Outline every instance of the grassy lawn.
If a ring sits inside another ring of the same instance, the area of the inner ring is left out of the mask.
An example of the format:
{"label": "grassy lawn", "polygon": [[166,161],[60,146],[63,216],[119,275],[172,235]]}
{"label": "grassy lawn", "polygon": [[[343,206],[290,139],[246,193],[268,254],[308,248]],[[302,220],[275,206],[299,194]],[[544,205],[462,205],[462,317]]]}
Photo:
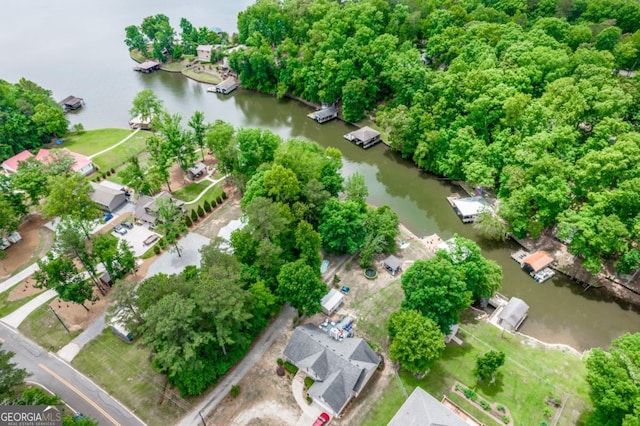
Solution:
{"label": "grassy lawn", "polygon": [[49,351],[56,352],[80,334],[80,330],[69,333],[66,331],[54,314],[49,308],[49,303],[41,306],[28,316],[18,328],[20,332],[40,345]]}
{"label": "grassy lawn", "polygon": [[60,146],[75,152],[88,156],[101,151],[117,143],[133,132],[131,130],[123,129],[111,129],[102,129],[86,131],[79,135],[74,133],[64,138],[64,143]]}
{"label": "grassy lawn", "polygon": [[221,186],[217,185],[208,190],[202,198],[196,203],[187,205],[186,207],[189,212],[194,209],[197,209],[198,206],[203,204],[206,199],[210,202],[215,201],[218,197],[222,195],[223,190],[222,190]]}
{"label": "grassy lawn", "polygon": [[[484,422],[486,414],[451,391],[456,380],[473,389],[485,400],[502,404],[510,410],[516,424],[538,425],[543,420],[546,407],[545,399],[550,396],[562,399],[568,396],[568,401],[559,420],[558,425],[572,425],[581,424],[581,413],[589,409],[588,386],[585,379],[586,370],[583,362],[573,354],[533,346],[524,342],[522,337],[505,333],[503,337],[498,329],[487,323],[471,319],[463,322],[459,336],[464,342],[462,346],[448,345],[443,356],[424,379],[416,379],[413,375],[401,372],[400,377],[404,387],[409,394],[418,385],[439,399],[446,395],[456,402],[462,400],[463,408]],[[492,349],[504,351],[507,356],[505,364],[500,370],[499,378],[494,385],[477,385],[473,372],[476,357]],[[383,424],[389,421],[406,398],[398,396],[398,385],[392,383],[367,418],[367,424]],[[500,423],[486,421],[487,425]],[[552,417],[556,411],[550,407]]]}
{"label": "grassy lawn", "polygon": [[[151,136],[151,132],[140,131],[126,142],[111,150],[93,158],[94,163],[98,165],[102,172],[112,168],[116,169],[123,165],[130,156],[141,154],[145,149],[146,140]],[[122,137],[114,143],[116,143],[123,139]]]}
{"label": "grassy lawn", "polygon": [[183,399],[178,395],[172,394],[162,405],[165,385],[165,378],[153,370],[149,361],[149,352],[135,344],[126,343],[117,338],[112,332],[106,330],[103,334],[88,344],[73,361],[72,365],[92,379],[129,408],[150,425],[162,425],[173,424],[192,407],[193,402]]}
{"label": "grassy lawn", "polygon": [[[212,84],[217,84],[221,82],[221,79],[217,76],[204,72],[196,72],[191,68],[189,69],[183,69],[182,74],[197,81]],[[209,65],[204,65],[207,66]]]}
{"label": "grassy lawn", "polygon": [[12,288],[0,294],[0,318],[3,317],[16,310],[34,298],[41,294],[40,292],[17,300],[11,301],[7,300],[13,288]]}
{"label": "grassy lawn", "polygon": [[203,180],[200,182],[192,183],[181,189],[173,193],[174,197],[183,201],[188,202],[193,200],[212,183],[208,180]]}

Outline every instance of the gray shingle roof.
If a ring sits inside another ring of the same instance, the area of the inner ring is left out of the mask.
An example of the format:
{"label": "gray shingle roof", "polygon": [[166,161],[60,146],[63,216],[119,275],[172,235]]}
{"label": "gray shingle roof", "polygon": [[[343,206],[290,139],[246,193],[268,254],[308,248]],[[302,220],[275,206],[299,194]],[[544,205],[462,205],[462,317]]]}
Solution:
{"label": "gray shingle roof", "polygon": [[512,297],[509,301],[504,307],[498,316],[504,326],[511,329],[515,330],[520,323],[525,318],[528,313],[529,307],[524,301],[516,297]]}
{"label": "gray shingle roof", "polygon": [[402,263],[398,258],[393,255],[391,255],[384,260],[384,264],[391,268],[391,269],[396,270],[401,267]]}
{"label": "gray shingle roof", "polygon": [[396,413],[387,426],[468,426],[466,422],[446,407],[442,405],[439,401],[420,387],[416,387],[409,397]]}
{"label": "gray shingle roof", "polygon": [[108,210],[118,206],[112,205],[117,197],[122,199],[116,204],[120,204],[124,201],[125,197],[124,192],[98,184],[94,182],[90,182],[92,187],[93,191],[90,196],[95,203]]}
{"label": "gray shingle roof", "polygon": [[335,414],[339,414],[344,408],[351,398],[358,394],[374,372],[379,363],[379,358],[364,340],[359,338],[349,338],[342,341],[336,341],[313,325],[307,324],[296,328],[292,337],[284,351],[284,356],[299,368],[313,377],[316,381],[309,390],[311,396],[323,401],[333,409]]}
{"label": "gray shingle roof", "polygon": [[324,119],[328,117],[332,117],[337,115],[337,111],[336,107],[332,105],[332,106],[327,107],[313,113],[313,115],[316,120],[320,120]]}

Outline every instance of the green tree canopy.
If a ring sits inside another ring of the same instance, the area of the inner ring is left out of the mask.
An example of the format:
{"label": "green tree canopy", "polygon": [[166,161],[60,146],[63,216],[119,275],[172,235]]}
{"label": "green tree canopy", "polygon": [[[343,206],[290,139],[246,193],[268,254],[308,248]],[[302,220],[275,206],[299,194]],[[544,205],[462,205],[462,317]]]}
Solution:
{"label": "green tree canopy", "polygon": [[320,300],[327,292],[327,287],[320,279],[320,274],[319,269],[314,269],[307,264],[302,260],[283,265],[278,276],[278,283],[277,294],[284,300],[290,302],[291,306],[297,309],[299,315],[313,315],[321,310]]}
{"label": "green tree canopy", "polygon": [[493,384],[497,378],[498,370],[505,362],[505,356],[504,352],[492,350],[476,358],[476,365],[474,369],[474,374],[478,379],[479,381],[486,382]]}
{"label": "green tree canopy", "polygon": [[388,323],[388,329],[391,342],[389,349],[389,357],[394,361],[398,361],[403,369],[415,374],[424,374],[441,355],[445,347],[444,337],[438,325],[432,320],[413,310],[400,310],[391,314]]}

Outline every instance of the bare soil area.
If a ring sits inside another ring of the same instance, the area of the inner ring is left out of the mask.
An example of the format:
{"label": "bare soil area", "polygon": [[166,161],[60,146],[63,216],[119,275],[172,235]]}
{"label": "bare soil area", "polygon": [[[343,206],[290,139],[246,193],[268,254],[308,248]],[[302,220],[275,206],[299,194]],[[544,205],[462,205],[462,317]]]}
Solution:
{"label": "bare soil area", "polygon": [[22,281],[22,282],[13,288],[7,297],[7,301],[11,302],[17,300],[45,291],[45,288],[35,288],[35,280],[30,276]]}
{"label": "bare soil area", "polygon": [[224,205],[219,206],[209,215],[194,225],[192,230],[197,233],[212,239],[216,237],[221,229],[232,220],[239,219],[242,214],[240,207],[240,195],[235,191],[230,193],[230,188],[225,188],[225,192],[229,195],[223,204]]}
{"label": "bare soil area", "polygon": [[5,251],[7,255],[6,259],[0,261],[0,279],[6,278],[12,275],[15,271],[42,257],[50,248],[53,242],[54,233],[47,229],[43,226],[47,221],[39,215],[34,215],[31,219],[26,221],[19,227],[18,231],[23,238],[19,242],[8,247]]}
{"label": "bare soil area", "polygon": [[90,310],[88,311],[80,305],[75,303],[62,301],[58,296],[48,305],[53,308],[56,312],[64,320],[70,331],[84,330],[98,317],[105,311],[108,301],[107,296],[102,296],[100,292],[96,289],[93,295],[98,298],[96,302],[86,302],[85,306]]}
{"label": "bare soil area", "polygon": [[285,334],[284,332],[254,366],[239,384],[241,393],[235,398],[227,397],[209,417],[207,424],[219,426],[226,425],[250,425],[254,426],[263,425],[295,425],[302,411],[297,404],[292,392],[292,376],[287,372],[283,378],[276,375],[277,360],[282,354],[294,330],[290,327]]}

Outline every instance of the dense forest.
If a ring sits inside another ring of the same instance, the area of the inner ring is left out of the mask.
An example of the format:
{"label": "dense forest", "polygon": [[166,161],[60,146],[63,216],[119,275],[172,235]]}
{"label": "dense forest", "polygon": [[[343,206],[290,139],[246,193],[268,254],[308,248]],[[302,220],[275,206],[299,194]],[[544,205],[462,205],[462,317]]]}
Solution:
{"label": "dense forest", "polygon": [[633,73],[640,61],[640,2],[620,0],[467,0],[462,2],[369,0],[340,2],[327,0],[260,0],[238,16],[239,41],[248,47],[231,55],[230,62],[245,87],[280,95],[291,94],[318,103],[338,103],[346,121],[357,121],[370,114],[384,131],[391,146],[423,170],[496,192],[499,198],[499,214],[517,237],[538,237],[543,230],[557,226],[557,236],[570,242],[570,250],[584,259],[584,265],[593,272],[600,270],[605,260],[613,260],[619,271],[628,272],[639,266],[640,202],[636,192],[640,182],[640,135],[636,129],[640,113],[640,78]]}
{"label": "dense forest", "polygon": [[51,98],[51,92],[26,79],[21,79],[18,83],[12,84],[0,79],[0,162],[26,149],[32,149],[41,147],[43,143],[49,143],[52,136],[63,136],[67,132],[68,122],[64,115],[62,108]]}

